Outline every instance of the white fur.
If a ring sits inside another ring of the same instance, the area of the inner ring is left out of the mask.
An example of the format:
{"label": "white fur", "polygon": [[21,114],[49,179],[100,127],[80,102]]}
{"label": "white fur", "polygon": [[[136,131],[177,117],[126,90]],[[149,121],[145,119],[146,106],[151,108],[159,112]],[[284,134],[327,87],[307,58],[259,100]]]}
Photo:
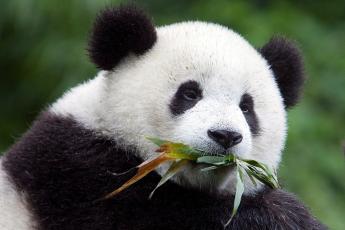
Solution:
{"label": "white fur", "polygon": [[[234,147],[231,152],[241,157],[253,159],[263,162],[276,169],[279,163],[284,145],[286,132],[286,115],[279,90],[267,62],[261,56],[251,45],[238,34],[227,28],[212,23],[192,22],[185,22],[157,28],[158,40],[151,50],[139,57],[131,55],[124,59],[113,71],[100,73],[96,78],[72,90],[52,106],[51,110],[60,115],[67,116],[72,115],[85,126],[103,133],[116,139],[125,147],[129,145],[138,146],[141,151],[140,156],[146,159],[154,155],[154,146],[146,141],[144,136],[154,136],[185,143],[203,149],[218,149],[217,145],[207,136],[207,129],[227,129],[239,132],[243,135],[243,141]],[[204,190],[233,193],[235,180],[234,174],[231,169],[224,170],[214,173],[200,173],[197,167],[192,165],[174,180],[187,186],[199,187]],[[172,116],[168,106],[179,85],[187,80],[194,80],[200,83],[203,93],[203,99],[182,115],[177,117]],[[250,132],[249,127],[238,105],[243,93],[249,93],[254,98],[255,110],[259,120],[261,132],[259,136],[253,137]],[[247,179],[245,193],[250,194],[258,190]],[[167,166],[160,168],[159,173],[163,172]]]}
{"label": "white fur", "polygon": [[2,168],[2,162],[0,158],[0,230],[29,230],[34,229],[35,225],[31,217],[26,205],[24,195],[17,192],[14,188],[11,182],[9,181],[5,172]]}

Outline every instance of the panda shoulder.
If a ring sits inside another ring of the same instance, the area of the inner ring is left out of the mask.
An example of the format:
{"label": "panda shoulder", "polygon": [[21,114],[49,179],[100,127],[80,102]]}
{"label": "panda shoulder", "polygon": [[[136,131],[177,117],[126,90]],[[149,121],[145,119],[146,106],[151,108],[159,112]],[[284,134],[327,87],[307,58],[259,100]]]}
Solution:
{"label": "panda shoulder", "polygon": [[244,199],[239,211],[232,222],[233,228],[229,229],[303,229],[310,229],[314,230],[319,229],[328,229],[320,223],[297,198],[295,195],[280,189],[266,189],[256,196]]}

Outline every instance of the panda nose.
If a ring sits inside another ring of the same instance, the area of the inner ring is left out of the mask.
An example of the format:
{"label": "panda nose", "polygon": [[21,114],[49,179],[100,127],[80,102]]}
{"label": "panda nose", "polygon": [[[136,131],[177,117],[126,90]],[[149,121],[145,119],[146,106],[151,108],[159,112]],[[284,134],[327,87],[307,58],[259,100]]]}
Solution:
{"label": "panda nose", "polygon": [[210,138],[219,144],[226,149],[227,149],[238,144],[242,141],[242,137],[243,138],[241,134],[237,132],[235,132],[224,130],[213,130],[215,131],[208,130],[207,133]]}

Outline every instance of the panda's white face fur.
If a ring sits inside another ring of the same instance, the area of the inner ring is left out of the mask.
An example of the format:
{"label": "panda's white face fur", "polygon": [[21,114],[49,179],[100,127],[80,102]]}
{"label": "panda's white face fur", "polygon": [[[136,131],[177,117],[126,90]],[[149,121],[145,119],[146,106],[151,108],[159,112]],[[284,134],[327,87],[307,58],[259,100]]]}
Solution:
{"label": "panda's white face fur", "polygon": [[[144,136],[152,136],[187,144],[211,153],[233,153],[243,158],[254,159],[267,164],[274,168],[278,166],[285,140],[286,130],[286,113],[281,95],[269,66],[264,58],[245,40],[241,36],[229,29],[212,23],[192,22],[185,22],[157,28],[157,41],[151,49],[141,56],[130,55],[111,71],[101,71],[96,78],[73,89],[50,108],[59,115],[72,115],[86,127],[96,130],[117,140],[123,147],[134,146],[138,148],[140,157],[147,159],[156,155],[154,146],[146,140]],[[200,173],[198,166],[190,164],[188,168],[173,179],[178,183],[213,192],[234,193],[235,178],[231,168],[207,173]],[[242,141],[235,145],[226,149],[211,138],[208,131],[222,130],[242,134]],[[255,120],[252,125],[246,120],[246,109],[241,108],[241,102],[245,96],[250,96]],[[245,193],[251,194],[258,189],[247,180]],[[180,86],[188,83],[192,87],[182,92]],[[183,99],[173,101],[179,89]],[[158,172],[163,174],[168,165],[160,167]]]}

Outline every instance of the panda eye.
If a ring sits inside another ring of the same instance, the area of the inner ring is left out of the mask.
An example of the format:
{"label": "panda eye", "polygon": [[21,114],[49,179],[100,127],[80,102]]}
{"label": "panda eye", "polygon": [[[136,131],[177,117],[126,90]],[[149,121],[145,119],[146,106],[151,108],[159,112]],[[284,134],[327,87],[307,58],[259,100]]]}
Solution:
{"label": "panda eye", "polygon": [[243,113],[249,113],[249,109],[247,105],[242,105],[244,106],[240,106],[241,109]]}
{"label": "panda eye", "polygon": [[246,114],[250,113],[253,109],[253,100],[251,96],[247,94],[244,94],[241,99],[240,105],[239,106],[243,113]]}
{"label": "panda eye", "polygon": [[183,92],[182,96],[183,94],[184,99],[189,100],[187,101],[191,101],[198,100],[199,99],[199,95],[194,90],[190,89],[187,89]]}
{"label": "panda eye", "polygon": [[198,82],[197,82],[193,80],[189,80],[181,84],[175,93],[169,105],[171,113],[175,116],[182,114],[189,109],[190,109],[196,105],[202,98],[202,90]]}
{"label": "panda eye", "polygon": [[260,130],[259,123],[259,121],[256,115],[254,107],[254,102],[253,98],[250,94],[246,93],[242,95],[241,100],[239,104],[239,107],[242,111],[243,115],[246,120],[248,125],[249,125],[250,130],[253,135],[258,135]]}

